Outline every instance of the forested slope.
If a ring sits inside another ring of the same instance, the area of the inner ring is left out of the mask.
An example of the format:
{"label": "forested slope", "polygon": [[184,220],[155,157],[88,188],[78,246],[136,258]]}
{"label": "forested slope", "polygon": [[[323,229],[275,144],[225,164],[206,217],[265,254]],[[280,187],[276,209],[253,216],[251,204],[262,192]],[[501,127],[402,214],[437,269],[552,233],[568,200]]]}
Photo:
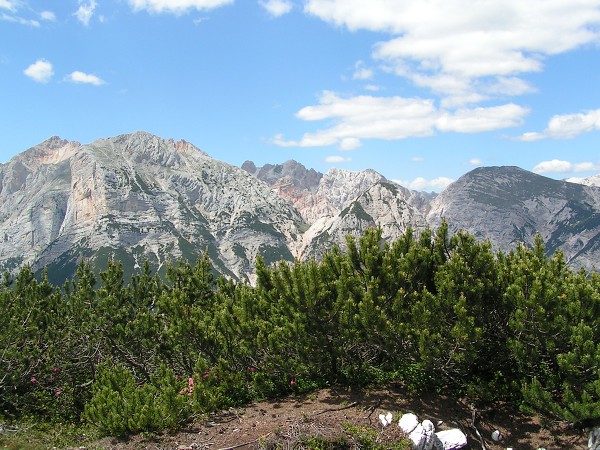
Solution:
{"label": "forested slope", "polygon": [[0,291],[0,415],[6,420],[34,417],[44,421],[84,419],[111,434],[168,428],[185,422],[192,414],[206,412],[255,399],[305,391],[332,384],[355,385],[394,379],[416,390],[439,390],[467,396],[476,404],[503,401],[580,425],[600,419],[600,330],[598,322],[600,303],[600,275],[569,270],[560,253],[549,259],[539,238],[534,249],[519,246],[508,253],[493,253],[490,246],[461,231],[450,237],[446,222],[436,231],[408,232],[395,242],[382,244],[380,229],[370,230],[358,240],[349,237],[345,254],[334,248],[321,260],[267,266],[261,259],[257,260],[257,286],[214,278],[208,255],[193,264],[181,262],[168,266],[166,282],[151,273],[148,266],[130,280],[124,280],[120,262],[112,262],[97,281],[89,264],[81,263],[75,278],[61,288],[54,288],[45,278],[38,282],[27,266],[13,279],[6,276]]}

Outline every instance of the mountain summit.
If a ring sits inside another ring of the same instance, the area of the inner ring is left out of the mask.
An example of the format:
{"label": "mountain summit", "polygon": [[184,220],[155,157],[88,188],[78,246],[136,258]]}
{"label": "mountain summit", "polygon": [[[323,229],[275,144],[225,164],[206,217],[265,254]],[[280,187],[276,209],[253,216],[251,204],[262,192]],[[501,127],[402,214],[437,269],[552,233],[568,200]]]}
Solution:
{"label": "mountain summit", "polygon": [[79,258],[91,258],[101,267],[109,256],[121,259],[126,267],[135,267],[146,257],[157,270],[164,270],[166,260],[180,258],[195,259],[206,250],[217,270],[235,278],[251,276],[257,255],[263,255],[267,261],[294,258],[289,249],[299,233],[300,215],[259,180],[237,167],[215,160],[185,141],[165,140],[144,132],[136,132],[83,145],[52,138],[14,158],[0,169],[0,261],[6,270],[28,262],[38,269],[48,266],[50,275],[58,279],[72,274]]}
{"label": "mountain summit", "polygon": [[343,247],[347,233],[359,237],[368,227],[382,227],[383,239],[395,239],[410,227],[416,231],[438,226],[445,217],[452,230],[463,229],[482,239],[490,240],[496,250],[509,251],[518,243],[532,246],[537,233],[542,236],[550,253],[560,249],[573,267],[595,268],[600,257],[600,188],[550,179],[515,167],[481,167],[464,175],[434,199],[398,185],[372,170],[353,172],[334,168],[324,175],[293,161],[260,167],[249,161],[239,168],[214,159],[186,141],[166,140],[143,131],[82,144],[53,137],[0,165],[0,270],[13,270],[26,263],[38,271],[47,266],[51,281],[59,282],[71,276],[81,258],[90,259],[99,272],[111,256],[123,262],[127,277],[146,258],[154,269],[164,274],[167,260],[185,259],[194,260],[207,251],[215,270],[233,278],[253,281],[256,259],[261,256],[268,262],[319,257],[335,243]]}

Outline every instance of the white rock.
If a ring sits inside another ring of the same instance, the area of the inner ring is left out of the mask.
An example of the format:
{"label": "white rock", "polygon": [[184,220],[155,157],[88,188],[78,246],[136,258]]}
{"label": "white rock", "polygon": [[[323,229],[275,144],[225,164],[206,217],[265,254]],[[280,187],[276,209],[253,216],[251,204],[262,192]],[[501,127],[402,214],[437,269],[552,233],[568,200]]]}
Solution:
{"label": "white rock", "polygon": [[415,414],[411,413],[407,413],[402,416],[399,421],[398,425],[404,433],[409,434],[413,432],[419,424],[418,418]]}
{"label": "white rock", "polygon": [[386,413],[388,414],[380,414],[379,416],[380,422],[381,422],[383,427],[387,427],[390,423],[391,424],[393,417],[391,412]]}
{"label": "white rock", "polygon": [[442,431],[436,433],[437,438],[442,442],[444,450],[457,450],[467,446],[467,437],[461,430],[457,429],[451,429]]}
{"label": "white rock", "polygon": [[496,431],[493,431],[491,436],[493,441],[498,442],[502,437],[502,435],[500,431],[498,430],[494,430]]}
{"label": "white rock", "polygon": [[589,434],[588,445],[588,450],[600,450],[600,427],[595,427],[597,428],[592,429]]}

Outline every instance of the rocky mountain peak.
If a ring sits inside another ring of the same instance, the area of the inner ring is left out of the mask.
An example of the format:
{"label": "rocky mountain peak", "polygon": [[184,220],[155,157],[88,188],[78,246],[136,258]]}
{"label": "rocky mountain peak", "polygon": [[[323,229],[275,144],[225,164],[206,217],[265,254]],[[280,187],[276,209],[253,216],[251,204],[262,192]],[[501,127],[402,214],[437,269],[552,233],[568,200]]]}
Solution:
{"label": "rocky mountain peak", "polygon": [[300,163],[294,160],[289,160],[281,164],[267,164],[261,167],[257,167],[252,161],[245,161],[241,168],[271,186],[277,185],[280,186],[290,185],[302,190],[315,191],[323,175],[313,169],[308,169]]}

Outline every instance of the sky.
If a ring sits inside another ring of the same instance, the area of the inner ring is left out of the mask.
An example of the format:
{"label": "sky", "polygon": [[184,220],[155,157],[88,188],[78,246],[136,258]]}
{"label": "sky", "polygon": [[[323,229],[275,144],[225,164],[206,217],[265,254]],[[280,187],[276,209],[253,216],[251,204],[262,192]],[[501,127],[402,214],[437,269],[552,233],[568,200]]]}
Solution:
{"label": "sky", "polygon": [[351,170],[373,169],[390,179],[414,189],[437,192],[475,167],[513,165],[556,179],[600,174],[600,0],[77,0],[0,0],[0,164],[53,136],[82,143],[142,130],[167,138],[186,140],[215,158],[238,166],[249,159],[259,166],[293,159],[322,173],[335,167]]}

